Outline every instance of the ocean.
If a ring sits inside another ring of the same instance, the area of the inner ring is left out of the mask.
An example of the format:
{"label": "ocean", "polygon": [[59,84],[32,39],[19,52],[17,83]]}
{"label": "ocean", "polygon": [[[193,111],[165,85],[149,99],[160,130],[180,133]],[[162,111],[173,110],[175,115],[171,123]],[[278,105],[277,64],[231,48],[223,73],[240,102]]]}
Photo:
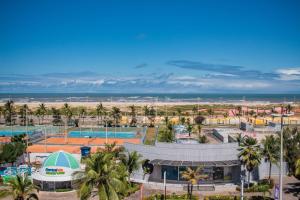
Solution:
{"label": "ocean", "polygon": [[207,94],[183,93],[177,94],[147,93],[128,93],[124,94],[118,93],[10,93],[12,94],[4,93],[0,93],[0,102],[4,102],[10,99],[16,102],[34,102],[38,101],[43,102],[111,102],[156,102],[154,101],[163,102],[230,102],[239,102],[250,101],[272,103],[290,102],[291,103],[300,102],[300,94],[242,94],[244,93],[236,94]]}

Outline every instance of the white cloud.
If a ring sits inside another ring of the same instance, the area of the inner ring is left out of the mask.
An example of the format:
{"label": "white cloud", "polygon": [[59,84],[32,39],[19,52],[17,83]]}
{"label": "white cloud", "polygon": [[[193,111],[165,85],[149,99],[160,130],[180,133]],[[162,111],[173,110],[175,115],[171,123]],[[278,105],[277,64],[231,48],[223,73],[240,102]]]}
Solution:
{"label": "white cloud", "polygon": [[289,81],[296,80],[300,80],[300,68],[281,68],[283,69],[279,69],[275,71],[279,74],[279,78],[280,80]]}

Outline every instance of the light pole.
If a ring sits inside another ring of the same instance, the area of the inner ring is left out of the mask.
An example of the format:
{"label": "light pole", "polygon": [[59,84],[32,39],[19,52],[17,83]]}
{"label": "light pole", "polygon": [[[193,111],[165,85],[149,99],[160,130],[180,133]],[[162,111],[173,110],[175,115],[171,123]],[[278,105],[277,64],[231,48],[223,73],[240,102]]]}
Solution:
{"label": "light pole", "polygon": [[244,200],[244,185],[245,177],[245,173],[244,166],[241,172],[241,198],[239,199]]}
{"label": "light pole", "polygon": [[293,115],[293,113],[288,113],[284,114],[283,111],[283,107],[281,113],[282,114],[272,114],[272,116],[279,117],[281,117],[281,121],[280,134],[280,163],[279,180],[279,200],[283,200],[283,125],[284,127],[283,121],[283,117],[288,117]]}

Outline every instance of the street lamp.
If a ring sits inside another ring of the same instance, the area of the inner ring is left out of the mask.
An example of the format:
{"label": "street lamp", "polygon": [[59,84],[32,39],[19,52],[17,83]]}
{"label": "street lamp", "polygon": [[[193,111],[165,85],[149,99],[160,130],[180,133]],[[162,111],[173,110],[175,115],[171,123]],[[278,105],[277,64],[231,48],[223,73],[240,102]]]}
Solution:
{"label": "street lamp", "polygon": [[281,121],[280,140],[280,164],[279,181],[279,186],[280,184],[279,193],[280,195],[279,200],[283,200],[283,169],[283,126],[284,126],[283,122],[283,118],[286,117],[292,116],[295,113],[289,112],[291,113],[283,113],[283,108],[281,114],[272,114],[272,116],[277,117],[281,117]]}

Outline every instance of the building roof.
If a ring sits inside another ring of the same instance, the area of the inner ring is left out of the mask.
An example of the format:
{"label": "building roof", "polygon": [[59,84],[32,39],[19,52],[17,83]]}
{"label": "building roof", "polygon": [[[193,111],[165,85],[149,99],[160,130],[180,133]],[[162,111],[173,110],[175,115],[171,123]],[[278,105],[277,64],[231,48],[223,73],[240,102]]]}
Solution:
{"label": "building roof", "polygon": [[181,162],[185,161],[196,162],[214,162],[218,161],[222,162],[225,161],[229,161],[229,162],[238,160],[238,143],[206,144],[191,144],[161,143],[157,142],[155,146],[125,143],[124,147],[129,151],[136,151],[143,156],[144,159],[149,159],[150,161],[154,160],[177,161]]}
{"label": "building roof", "polygon": [[154,159],[156,160],[152,160],[150,163],[154,165],[160,165],[177,166],[235,166],[240,164],[241,163],[237,160],[219,161],[204,162],[192,161],[183,161],[185,160],[179,161],[166,160]]}
{"label": "building roof", "polygon": [[57,151],[59,152],[55,152],[49,155],[45,161],[44,161],[43,165],[44,169],[46,167],[51,167],[56,166],[69,168],[73,169],[77,169],[81,167],[80,166],[78,162],[74,156],[73,155],[63,151]]}

